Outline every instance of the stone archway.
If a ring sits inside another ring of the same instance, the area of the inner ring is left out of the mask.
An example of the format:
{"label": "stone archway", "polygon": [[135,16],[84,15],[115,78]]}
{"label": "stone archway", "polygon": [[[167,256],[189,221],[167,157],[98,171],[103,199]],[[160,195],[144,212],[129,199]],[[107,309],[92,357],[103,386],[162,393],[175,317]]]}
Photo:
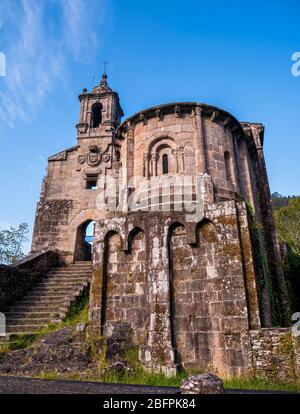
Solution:
{"label": "stone archway", "polygon": [[74,261],[92,261],[92,255],[94,235],[94,230],[95,222],[91,220],[88,220],[83,223],[77,228],[75,247],[74,256]]}

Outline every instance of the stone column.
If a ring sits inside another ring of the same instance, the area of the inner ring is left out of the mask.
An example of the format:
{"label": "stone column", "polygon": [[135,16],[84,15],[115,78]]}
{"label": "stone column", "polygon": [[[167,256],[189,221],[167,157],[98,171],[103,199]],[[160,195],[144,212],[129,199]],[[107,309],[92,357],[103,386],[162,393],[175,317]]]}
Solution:
{"label": "stone column", "polygon": [[256,171],[257,181],[260,191],[260,195],[259,199],[260,205],[261,215],[264,227],[264,240],[266,248],[266,253],[268,257],[268,264],[271,281],[273,288],[278,295],[279,303],[279,311],[281,315],[281,323],[285,326],[290,326],[290,309],[285,278],[281,260],[280,250],[275,228],[275,222],[273,214],[273,210],[271,200],[271,195],[266,167],[260,136],[261,131],[259,126],[251,125],[251,129],[256,146],[257,154]]}
{"label": "stone column", "polygon": [[241,193],[242,186],[241,181],[240,173],[241,169],[240,162],[238,154],[237,139],[239,138],[237,137],[233,134],[231,134],[232,136],[232,144],[234,153],[235,167],[236,182],[237,188],[237,192]]}
{"label": "stone column", "polygon": [[179,173],[184,173],[185,171],[185,165],[184,154],[185,150],[184,147],[180,147],[178,151],[179,161]]}
{"label": "stone column", "polygon": [[134,135],[135,125],[131,123],[130,123],[128,127],[127,138],[127,152],[126,156],[127,160],[126,167],[127,165],[127,183],[134,174]]}
{"label": "stone column", "polygon": [[246,294],[248,311],[249,329],[260,329],[260,324],[259,305],[258,300],[256,278],[255,271],[252,254],[251,239],[249,231],[249,227],[247,213],[246,208],[244,202],[239,202],[241,203],[236,203],[236,207],[240,241],[241,245],[241,256],[244,275]]}
{"label": "stone column", "polygon": [[163,369],[166,374],[176,374],[175,355],[171,337],[170,298],[169,263],[168,250],[168,224],[162,223],[160,217],[152,217],[146,225],[149,230],[148,239],[147,277],[149,286],[149,302],[151,307],[150,326],[147,346],[142,347],[140,351],[140,358],[144,365],[149,368],[155,370]]}
{"label": "stone column", "polygon": [[104,272],[104,240],[97,241],[97,239],[94,243],[94,253],[92,275],[91,288],[90,292],[89,315],[89,321],[91,325],[91,329],[98,332],[100,335],[101,329],[101,321],[102,299],[102,292]]}
{"label": "stone column", "polygon": [[145,154],[143,158],[144,170],[144,176],[145,178],[149,178],[149,158],[148,153],[146,156]]}
{"label": "stone column", "polygon": [[206,140],[204,134],[203,127],[202,108],[198,106],[194,108],[195,128],[196,132],[194,135],[194,140],[196,160],[196,169],[197,173],[209,173],[208,161],[207,150]]}
{"label": "stone column", "polygon": [[157,176],[157,168],[158,154],[152,154],[151,156],[152,172],[152,176]]}
{"label": "stone column", "polygon": [[172,151],[171,151],[175,161],[175,172],[177,175],[180,171],[179,169],[178,154],[178,150],[176,149],[172,149]]}
{"label": "stone column", "polygon": [[248,151],[245,140],[243,138],[240,142],[240,162],[242,177],[243,194],[252,207],[255,208],[255,206],[252,187],[251,180],[249,165],[248,155]]}

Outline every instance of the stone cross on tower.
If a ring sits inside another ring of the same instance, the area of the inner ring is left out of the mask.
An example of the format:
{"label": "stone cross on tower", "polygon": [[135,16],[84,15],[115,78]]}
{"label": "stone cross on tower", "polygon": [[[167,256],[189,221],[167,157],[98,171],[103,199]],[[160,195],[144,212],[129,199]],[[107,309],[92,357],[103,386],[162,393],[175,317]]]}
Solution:
{"label": "stone cross on tower", "polygon": [[105,60],[103,63],[104,68],[103,73],[106,74],[106,70],[107,66],[109,63],[110,62]]}

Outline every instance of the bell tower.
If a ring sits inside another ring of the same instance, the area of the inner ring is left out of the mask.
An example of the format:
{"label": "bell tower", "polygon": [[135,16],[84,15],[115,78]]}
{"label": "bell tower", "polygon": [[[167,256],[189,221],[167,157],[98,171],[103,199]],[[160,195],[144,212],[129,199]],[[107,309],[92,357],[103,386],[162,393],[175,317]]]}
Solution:
{"label": "bell tower", "polygon": [[80,117],[79,122],[77,125],[77,136],[78,140],[84,139],[107,138],[112,138],[113,135],[116,129],[120,124],[121,118],[124,114],[120,105],[118,93],[114,91],[108,86],[107,79],[107,74],[103,73],[100,85],[94,87],[90,93],[84,88],[82,92],[79,96],[80,106]]}

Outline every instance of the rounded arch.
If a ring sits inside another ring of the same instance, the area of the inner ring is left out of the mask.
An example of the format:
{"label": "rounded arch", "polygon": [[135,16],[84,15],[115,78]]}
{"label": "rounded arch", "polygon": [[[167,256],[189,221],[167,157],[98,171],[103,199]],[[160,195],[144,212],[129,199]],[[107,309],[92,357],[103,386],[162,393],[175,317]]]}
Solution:
{"label": "rounded arch", "polygon": [[157,136],[157,134],[150,138],[149,141],[147,148],[147,152],[150,153],[158,146],[163,144],[173,147],[171,148],[176,148],[176,142],[175,138],[169,135],[167,135],[159,133]]}
{"label": "rounded arch", "polygon": [[98,211],[100,210],[94,209],[85,209],[83,210],[82,210],[78,213],[74,215],[70,222],[68,226],[68,232],[69,248],[73,255],[73,260],[76,260],[75,250],[76,248],[77,236],[78,228],[85,223],[89,221],[93,221],[96,222],[101,219],[105,218],[105,213]]}
{"label": "rounded arch", "polygon": [[210,219],[206,218],[205,218],[198,223],[197,222],[196,231],[196,239],[198,244],[204,241],[208,243],[212,243],[217,242],[217,232],[215,226],[215,224]]}
{"label": "rounded arch", "polygon": [[141,232],[145,237],[145,233],[144,230],[140,227],[134,227],[129,233],[127,238],[127,242],[126,251],[129,253],[133,252],[132,251],[132,245],[134,238],[140,234]]}
{"label": "rounded arch", "polygon": [[170,238],[175,230],[180,227],[184,228],[185,232],[186,230],[185,226],[182,222],[178,221],[173,221],[175,222],[170,223],[168,230],[168,238]]}
{"label": "rounded arch", "polygon": [[87,220],[78,226],[76,233],[76,239],[74,253],[74,261],[92,261],[93,245],[94,238],[95,222],[92,220]]}
{"label": "rounded arch", "polygon": [[147,170],[150,172],[150,176],[160,176],[164,174],[174,173],[178,173],[178,161],[177,146],[173,137],[162,135],[155,138],[149,143],[148,148],[148,153],[146,158],[149,163]]}

